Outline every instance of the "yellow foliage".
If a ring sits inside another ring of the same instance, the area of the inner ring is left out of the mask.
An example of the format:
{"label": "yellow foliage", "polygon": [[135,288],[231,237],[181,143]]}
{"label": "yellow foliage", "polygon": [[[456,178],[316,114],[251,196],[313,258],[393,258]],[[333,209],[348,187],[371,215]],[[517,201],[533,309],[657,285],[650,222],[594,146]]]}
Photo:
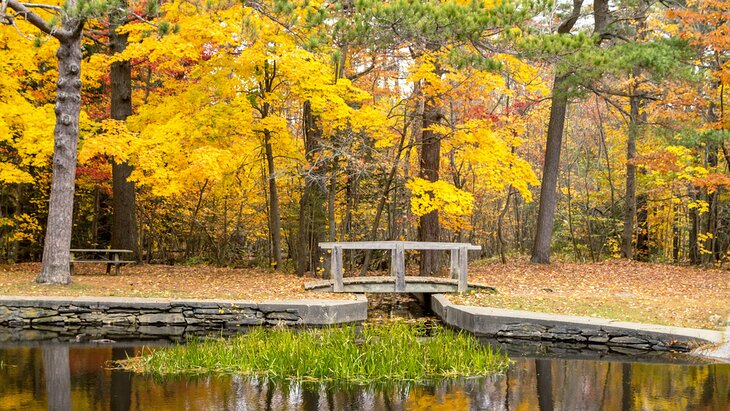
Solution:
{"label": "yellow foliage", "polygon": [[474,198],[471,193],[461,190],[451,184],[444,181],[437,181],[433,182],[420,178],[414,178],[405,185],[411,192],[411,210],[415,215],[422,216],[434,211],[439,211],[439,220],[446,228],[454,230],[469,229],[469,218],[473,212]]}
{"label": "yellow foliage", "polygon": [[527,202],[532,201],[532,196],[528,186],[539,184],[530,164],[515,153],[514,149],[522,144],[522,140],[517,136],[522,127],[515,121],[513,124],[499,125],[489,121],[472,119],[452,130],[445,126],[438,126],[433,129],[442,134],[451,136],[444,144],[444,150],[454,149],[459,160],[464,162],[475,173],[479,187],[492,191],[502,191],[506,186],[511,185],[518,191]]}

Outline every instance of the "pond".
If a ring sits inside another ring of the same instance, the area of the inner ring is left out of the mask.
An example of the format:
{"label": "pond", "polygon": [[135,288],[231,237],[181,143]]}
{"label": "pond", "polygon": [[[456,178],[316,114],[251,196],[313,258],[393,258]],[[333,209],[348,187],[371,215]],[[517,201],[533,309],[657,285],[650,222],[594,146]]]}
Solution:
{"label": "pond", "polygon": [[[290,382],[276,383],[260,379],[235,376],[201,376],[181,378],[154,378],[108,369],[109,361],[135,355],[142,347],[141,343],[127,342],[107,345],[89,344],[19,344],[0,347],[0,410],[43,410],[47,409],[102,410],[417,410],[421,409],[468,410],[730,410],[730,365],[709,363],[688,357],[673,355],[636,355],[624,356],[602,352],[588,354],[568,349],[555,349],[544,358],[545,347],[506,347],[514,361],[506,374],[502,375],[425,384],[398,384],[374,386],[344,386],[333,384],[294,383]],[[516,352],[527,353],[527,357],[515,356]],[[54,406],[48,407],[49,399]]]}

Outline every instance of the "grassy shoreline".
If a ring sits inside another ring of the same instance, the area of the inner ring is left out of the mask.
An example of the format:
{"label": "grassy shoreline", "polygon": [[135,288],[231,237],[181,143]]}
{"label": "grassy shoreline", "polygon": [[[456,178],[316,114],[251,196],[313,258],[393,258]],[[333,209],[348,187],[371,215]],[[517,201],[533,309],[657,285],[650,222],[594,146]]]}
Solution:
{"label": "grassy shoreline", "polygon": [[506,354],[484,345],[471,334],[440,327],[431,328],[429,337],[423,325],[412,325],[399,322],[387,325],[365,325],[362,329],[352,326],[301,330],[256,328],[244,335],[226,339],[193,340],[183,345],[160,348],[118,363],[121,368],[138,373],[146,373],[158,376],[180,374],[234,374],[301,381],[331,381],[357,383],[374,383],[386,381],[420,381],[501,373],[510,364]]}

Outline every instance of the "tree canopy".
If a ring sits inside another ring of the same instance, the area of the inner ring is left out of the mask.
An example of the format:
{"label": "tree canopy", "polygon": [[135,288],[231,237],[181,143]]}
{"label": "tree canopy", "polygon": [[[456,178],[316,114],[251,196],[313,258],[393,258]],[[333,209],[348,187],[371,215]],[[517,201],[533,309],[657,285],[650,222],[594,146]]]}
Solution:
{"label": "tree canopy", "polygon": [[[546,178],[543,159],[552,104],[564,102],[565,117],[554,183],[555,207],[546,250],[576,259],[595,261],[614,256],[707,264],[724,261],[730,242],[730,219],[726,100],[730,69],[728,6],[722,1],[593,3],[514,0],[486,1],[317,1],[283,0],[190,2],[186,0],[44,2],[40,4],[4,0],[0,16],[0,260],[38,260],[44,250],[44,235],[53,228],[48,205],[61,171],[70,172],[76,183],[66,221],[71,247],[108,247],[118,227],[110,216],[124,211],[113,202],[115,184],[132,183],[132,219],[122,225],[138,225],[131,237],[140,259],[149,262],[194,262],[321,271],[316,243],[323,240],[432,239],[481,243],[484,256],[530,252],[535,238],[541,182]],[[68,71],[57,49],[78,46],[79,101],[61,80]],[[78,133],[79,154],[70,152],[74,168],[54,169],[53,156],[64,153],[58,124]],[[112,107],[127,87],[128,115],[114,115]],[[380,258],[354,254],[346,264],[377,266]],[[78,121],[65,117],[64,104],[79,102]],[[111,68],[128,64],[128,86]],[[118,165],[128,166],[120,181],[111,177]]]}

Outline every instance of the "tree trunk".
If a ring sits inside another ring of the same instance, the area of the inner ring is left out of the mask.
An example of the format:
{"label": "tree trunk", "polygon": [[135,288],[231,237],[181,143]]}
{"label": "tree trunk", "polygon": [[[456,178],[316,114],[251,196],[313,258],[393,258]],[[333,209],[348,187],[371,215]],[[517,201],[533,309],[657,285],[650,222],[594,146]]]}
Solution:
{"label": "tree trunk", "polygon": [[568,99],[566,81],[569,75],[559,75],[555,77],[553,88],[553,95],[548,127],[545,156],[541,186],[536,232],[531,261],[533,263],[548,264],[550,260],[550,245],[554,221],[554,215],[557,202],[557,182],[559,173],[561,149]]}
{"label": "tree trunk", "polygon": [[[568,102],[568,88],[567,81],[571,74],[556,74],[553,85],[552,94],[552,101],[548,126],[545,157],[541,185],[539,205],[534,246],[532,252],[531,262],[545,264],[550,263],[550,246],[554,221],[554,214],[557,203],[557,181],[559,173],[561,148]],[[557,34],[568,34],[574,26],[580,15],[583,0],[573,0],[573,8],[571,13],[561,24],[557,30]],[[599,11],[595,20],[596,31],[605,24]],[[603,10],[603,1],[595,1],[596,8]]]}
{"label": "tree trunk", "polygon": [[[112,158],[112,177],[113,215],[111,248],[124,249],[133,250],[133,260],[139,260],[138,231],[136,211],[135,184],[128,179],[134,168],[128,162],[119,162]],[[132,102],[131,65],[129,61],[113,62],[110,69],[111,89],[111,119],[125,121],[132,113]],[[119,11],[115,11],[110,18],[109,31],[111,54],[120,53],[126,49],[128,42],[128,34],[115,32],[125,15]],[[119,7],[126,7],[127,0],[123,0]]]}
{"label": "tree trunk", "polygon": [[[717,239],[718,219],[718,194],[721,187],[711,192],[705,187],[701,188],[707,199],[708,205],[708,211],[706,219],[707,223],[704,230],[706,235],[712,235],[705,242],[704,248],[707,250],[706,257],[709,262],[713,262],[720,261],[721,255]],[[706,145],[707,154],[706,155],[706,167],[709,172],[716,172],[718,167],[720,145],[715,141],[708,141]],[[707,119],[711,122],[715,122],[719,120],[716,110],[716,106],[713,102],[708,109]],[[721,101],[720,100],[722,114],[722,100]],[[717,86],[722,90],[721,85]],[[719,97],[722,99],[722,93]]]}
{"label": "tree trunk", "polygon": [[[695,207],[689,210],[690,218],[690,230],[688,242],[689,248],[689,256],[690,264],[697,265],[701,262],[699,246],[698,242],[699,236],[701,219],[697,207]],[[697,189],[694,187],[690,187],[690,197],[693,202],[697,201],[698,197]]]}
{"label": "tree trunk", "polygon": [[513,188],[511,184],[508,188],[504,206],[503,206],[498,218],[497,223],[497,229],[498,247],[500,258],[502,264],[506,264],[506,260],[505,251],[506,246],[505,241],[503,237],[503,224],[504,218],[509,208],[510,204],[510,200],[513,194]]}
{"label": "tree trunk", "polygon": [[642,261],[647,261],[650,253],[649,240],[648,211],[647,196],[645,192],[641,194],[637,195],[636,205],[637,209],[636,213],[637,225],[636,246],[635,259]]}
{"label": "tree trunk", "polygon": [[55,109],[56,117],[56,125],[54,131],[54,149],[52,169],[53,176],[51,186],[48,217],[41,270],[36,279],[37,283],[67,284],[71,282],[69,262],[72,231],[73,224],[72,219],[73,212],[79,124],[81,81],[80,77],[82,56],[81,41],[83,21],[71,20],[63,23],[63,28],[69,35],[59,38],[59,47],[57,53],[59,75],[57,85],[57,93]]}
{"label": "tree trunk", "polygon": [[112,177],[113,215],[111,248],[118,249],[125,249],[133,251],[133,259],[139,261],[138,230],[136,215],[136,206],[135,183],[128,180],[134,168],[127,162],[118,163],[112,158]]}
{"label": "tree trunk", "polygon": [[267,163],[269,187],[270,205],[270,219],[269,217],[272,247],[272,254],[275,270],[280,270],[283,266],[282,262],[281,243],[281,224],[280,207],[275,173],[276,173],[274,161],[273,151],[271,143],[271,132],[268,130],[264,130],[264,138],[265,154]]}
{"label": "tree trunk", "polygon": [[[634,259],[633,246],[634,223],[636,215],[636,163],[637,153],[636,142],[639,131],[639,117],[640,97],[633,95],[630,98],[630,109],[629,126],[627,142],[626,181],[624,220],[621,248],[623,258]],[[638,74],[635,68],[633,77]]]}
{"label": "tree trunk", "polygon": [[319,124],[320,119],[312,113],[310,101],[306,101],[303,106],[304,137],[305,155],[312,169],[304,174],[304,186],[302,196],[300,200],[299,221],[297,256],[297,274],[301,276],[308,270],[314,271],[317,267],[318,245],[325,237],[324,229],[326,222],[325,198],[326,194],[323,185],[326,177],[322,173],[323,167],[317,163],[321,148],[322,130]]}
{"label": "tree trunk", "polygon": [[[426,97],[424,105],[420,156],[419,163],[420,168],[419,173],[421,178],[434,183],[439,180],[441,137],[429,128],[440,122],[442,115],[433,97]],[[419,241],[439,241],[440,236],[439,211],[435,210],[419,218]],[[440,269],[440,258],[441,254],[437,251],[421,251],[420,276],[429,276],[435,274]]]}

